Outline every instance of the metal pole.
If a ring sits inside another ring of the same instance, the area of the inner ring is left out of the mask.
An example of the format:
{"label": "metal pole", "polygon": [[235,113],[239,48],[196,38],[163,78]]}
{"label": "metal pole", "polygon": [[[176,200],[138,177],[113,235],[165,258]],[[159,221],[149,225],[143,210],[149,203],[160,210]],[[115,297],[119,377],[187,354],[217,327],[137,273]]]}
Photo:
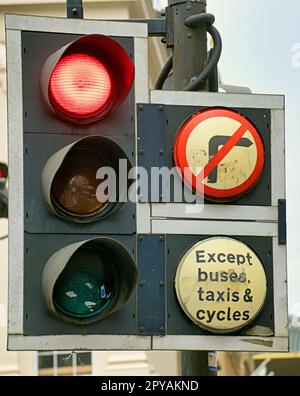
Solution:
{"label": "metal pole", "polygon": [[83,19],[84,16],[83,11],[83,7],[82,0],[67,0],[67,18],[78,19]]}
{"label": "metal pole", "polygon": [[[168,45],[173,48],[173,78],[175,90],[181,90],[188,86],[191,80],[199,75],[205,68],[208,62],[207,55],[207,27],[205,24],[196,26],[191,28],[185,25],[184,21],[188,17],[206,12],[206,0],[188,1],[169,0],[169,6],[167,10],[168,35],[172,38]],[[204,84],[203,90],[208,92],[208,84]]]}
{"label": "metal pole", "polygon": [[[175,90],[181,90],[188,86],[193,78],[199,76],[206,66],[208,61],[207,54],[207,27],[205,24],[190,28],[184,24],[184,20],[188,17],[206,12],[206,0],[189,1],[169,0],[169,6],[166,11],[167,13],[167,45],[173,49],[173,81]],[[208,361],[208,352],[198,351],[181,351],[181,375],[186,376],[209,376]],[[202,89],[204,91],[208,91],[209,87],[208,83],[204,83]]]}

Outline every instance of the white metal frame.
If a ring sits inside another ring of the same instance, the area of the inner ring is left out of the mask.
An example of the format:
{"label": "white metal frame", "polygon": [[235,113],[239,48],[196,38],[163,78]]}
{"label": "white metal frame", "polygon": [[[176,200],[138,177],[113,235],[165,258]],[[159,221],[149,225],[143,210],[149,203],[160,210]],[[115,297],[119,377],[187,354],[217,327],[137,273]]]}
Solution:
{"label": "white metal frame", "polygon": [[230,94],[224,93],[189,92],[167,91],[151,91],[150,96],[150,103],[157,104],[191,106],[255,108],[260,109],[271,109],[271,170],[272,204],[270,207],[248,206],[231,206],[213,205],[205,204],[203,210],[198,213],[193,210],[194,205],[178,204],[141,204],[146,207],[140,210],[144,212],[143,222],[137,232],[144,233],[162,233],[166,232],[174,234],[184,233],[182,226],[187,234],[195,233],[195,228],[203,226],[198,222],[197,227],[193,220],[228,220],[247,222],[249,228],[255,230],[255,224],[248,224],[250,222],[261,222],[274,223],[273,228],[278,221],[278,200],[286,198],[285,173],[285,98],[281,95]]}
{"label": "white metal frame", "polygon": [[15,182],[10,185],[9,210],[9,230],[10,234],[9,243],[9,300],[8,349],[13,350],[126,350],[206,350],[211,349],[220,350],[269,351],[286,351],[288,347],[287,290],[286,246],[278,246],[277,215],[278,199],[285,199],[285,186],[284,117],[284,100],[283,96],[195,93],[155,91],[151,92],[151,103],[157,103],[208,106],[218,106],[271,109],[272,125],[272,206],[268,208],[252,207],[218,206],[206,205],[202,214],[186,213],[186,205],[137,204],[137,233],[165,233],[211,235],[220,234],[268,236],[273,237],[274,277],[275,337],[196,336],[169,336],[155,337],[101,335],[23,336],[23,265],[24,255],[23,156],[22,108],[21,41],[21,30],[90,34],[94,33],[124,36],[134,36],[136,70],[135,87],[137,102],[148,103],[148,58],[147,25],[105,21],[68,20],[61,18],[47,18],[6,15],[7,40],[8,102],[9,159],[10,177]]}
{"label": "white metal frame", "polygon": [[148,80],[148,28],[147,24],[120,22],[72,19],[15,15],[6,15],[7,70],[8,90],[8,116],[9,156],[10,178],[15,181],[10,185],[9,198],[9,288],[8,350],[55,350],[68,349],[101,350],[112,349],[119,350],[126,349],[147,350],[151,349],[151,337],[125,336],[41,336],[23,336],[23,296],[24,226],[23,157],[23,122],[22,117],[23,113],[22,96],[22,60],[21,31],[57,32],[72,34],[100,34],[134,38],[136,74],[135,79],[135,94],[137,102],[147,103],[149,99]]}
{"label": "white metal frame", "polygon": [[150,91],[150,103],[157,104],[191,106],[255,108],[271,109],[271,165],[272,203],[270,207],[226,205],[213,205],[205,204],[202,211],[192,210],[196,205],[176,204],[144,204],[144,211],[143,232],[157,234],[208,235],[251,236],[273,237],[273,263],[274,279],[273,283],[275,315],[275,337],[242,336],[244,337],[226,336],[176,336],[154,337],[152,348],[158,350],[206,350],[259,351],[288,351],[287,285],[287,247],[278,245],[278,199],[286,199],[285,170],[285,124],[284,113],[285,105],[284,96],[274,95],[255,95],[189,92],[161,91]]}
{"label": "white metal frame", "polygon": [[[273,337],[261,336],[236,336],[232,335],[226,336],[175,336],[153,337],[153,350],[172,350],[176,349],[183,350],[205,350],[232,351],[275,352],[288,351],[288,325],[287,302],[287,282],[286,259],[286,246],[280,246],[278,243],[278,236],[273,237],[273,278],[274,299],[275,315],[274,319],[275,327],[275,333]],[[228,223],[226,235],[232,235],[231,228],[232,224]],[[201,234],[207,235],[207,229],[204,227]],[[256,236],[266,236],[261,234],[257,231]],[[216,228],[214,235],[219,233],[218,228]],[[263,329],[257,329],[257,332],[261,331],[263,336]],[[240,233],[240,235],[248,235],[247,231],[246,233]]]}

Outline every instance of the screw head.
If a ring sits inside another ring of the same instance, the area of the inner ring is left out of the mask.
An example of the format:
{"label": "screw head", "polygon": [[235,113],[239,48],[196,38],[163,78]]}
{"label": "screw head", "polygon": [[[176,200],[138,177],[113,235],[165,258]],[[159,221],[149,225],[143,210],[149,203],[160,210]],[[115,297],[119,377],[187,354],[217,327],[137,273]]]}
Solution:
{"label": "screw head", "polygon": [[161,281],[160,284],[161,287],[164,287],[165,284],[164,281]]}
{"label": "screw head", "polygon": [[143,287],[145,285],[145,281],[140,281],[139,284],[140,287]]}
{"label": "screw head", "polygon": [[139,154],[142,156],[144,154],[144,150],[142,149],[140,149]]}
{"label": "screw head", "polygon": [[145,330],[144,327],[140,327],[139,329],[140,333],[144,333]]}
{"label": "screw head", "polygon": [[164,333],[165,331],[165,327],[161,326],[163,327],[160,327],[159,331],[160,329],[160,333]]}

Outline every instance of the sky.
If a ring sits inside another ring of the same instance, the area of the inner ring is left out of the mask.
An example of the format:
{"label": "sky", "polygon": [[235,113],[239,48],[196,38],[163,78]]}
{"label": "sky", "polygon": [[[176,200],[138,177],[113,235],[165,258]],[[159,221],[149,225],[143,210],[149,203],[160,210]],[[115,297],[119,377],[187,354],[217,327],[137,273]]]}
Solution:
{"label": "sky", "polygon": [[286,147],[287,169],[288,241],[288,269],[289,301],[290,310],[295,304],[300,303],[300,208],[299,204],[300,196],[300,164],[298,163],[300,147],[300,32],[299,24],[300,6],[299,0],[287,0],[283,3],[279,0],[207,0],[208,10],[216,16],[215,25],[221,33],[223,41],[223,50],[220,67],[223,83],[250,87],[253,93],[278,94],[286,94]]}
{"label": "sky", "polygon": [[[207,10],[216,16],[215,25],[220,32],[223,40],[223,52],[219,66],[223,84],[249,87],[253,93],[276,94],[286,94],[286,148],[287,170],[288,239],[288,269],[289,303],[290,310],[300,302],[300,182],[300,166],[298,162],[300,147],[300,29],[299,25],[300,5],[300,0],[286,0],[284,3],[280,0],[207,0]],[[156,6],[160,3],[165,5],[167,0],[155,0]]]}

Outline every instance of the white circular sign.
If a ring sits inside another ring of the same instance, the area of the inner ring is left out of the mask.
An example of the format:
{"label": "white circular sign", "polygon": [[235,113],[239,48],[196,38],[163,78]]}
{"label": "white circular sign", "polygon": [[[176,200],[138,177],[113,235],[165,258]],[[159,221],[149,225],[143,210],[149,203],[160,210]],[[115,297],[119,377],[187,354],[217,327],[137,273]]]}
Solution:
{"label": "white circular sign", "polygon": [[267,294],[267,279],[263,264],[254,251],[240,241],[226,237],[215,237],[200,241],[190,248],[181,259],[177,269],[175,285],[177,296],[183,310],[191,320],[203,329],[216,333],[228,333],[236,331],[244,327],[254,320],[261,311],[265,302]]}

